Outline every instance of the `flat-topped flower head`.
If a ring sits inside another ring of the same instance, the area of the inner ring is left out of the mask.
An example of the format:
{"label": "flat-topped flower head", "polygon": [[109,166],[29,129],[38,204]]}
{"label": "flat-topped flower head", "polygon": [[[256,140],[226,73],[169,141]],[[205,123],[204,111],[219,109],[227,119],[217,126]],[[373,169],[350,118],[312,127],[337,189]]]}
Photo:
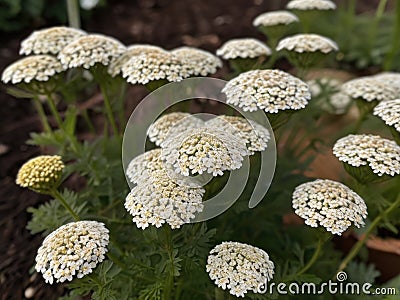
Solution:
{"label": "flat-topped flower head", "polygon": [[378,104],[373,110],[373,114],[380,117],[387,125],[392,126],[399,132],[400,132],[400,99],[394,99],[396,100],[383,101]]}
{"label": "flat-topped flower head", "polygon": [[59,183],[65,166],[61,159],[61,157],[57,155],[43,155],[31,159],[27,162],[19,169],[16,180],[16,184],[21,185],[19,186],[24,187],[40,192],[48,191],[57,187]]}
{"label": "flat-topped flower head", "polygon": [[333,154],[341,161],[353,167],[359,168],[365,166],[369,167],[376,175],[381,176],[385,175],[394,176],[400,174],[400,146],[393,141],[381,137],[377,135],[365,134],[361,134],[355,135],[351,134],[340,139],[336,142],[333,148]]}
{"label": "flat-topped flower head", "polygon": [[396,90],[389,84],[384,82],[373,77],[362,77],[356,79],[350,80],[343,84],[341,90],[345,93],[351,97],[355,99],[361,99],[368,102],[377,101],[392,100],[396,98],[397,94]]}
{"label": "flat-topped flower head", "polygon": [[263,151],[267,148],[270,138],[270,134],[267,128],[256,122],[252,120],[248,120],[242,117],[232,116],[219,116],[206,122],[205,126],[210,127],[219,128],[220,130],[227,131],[231,131],[233,135],[238,135],[246,144],[247,147],[252,155],[255,151]]}
{"label": "flat-topped flower head", "polygon": [[293,0],[288,3],[286,7],[287,9],[298,10],[335,10],[336,6],[334,2],[327,0]]}
{"label": "flat-topped flower head", "polygon": [[161,149],[157,148],[146,152],[132,159],[129,164],[126,170],[126,174],[132,183],[138,184],[144,181],[144,179],[148,177],[151,172],[164,169],[163,164],[161,160]]}
{"label": "flat-topped flower head", "polygon": [[205,76],[216,73],[218,68],[222,67],[222,63],[220,59],[212,54],[206,51],[200,49],[189,47],[181,47],[171,51],[171,53],[175,55],[180,59],[187,61],[192,71],[190,72],[195,76],[200,75]]}
{"label": "flat-topped flower head", "polygon": [[193,70],[191,70],[190,65],[186,60],[179,59],[177,56],[170,53],[158,52],[149,52],[130,58],[121,68],[123,77],[131,84],[146,84],[152,81],[162,80],[166,80],[170,82],[178,82],[192,75]]}
{"label": "flat-topped flower head", "polygon": [[292,204],[296,214],[305,220],[306,224],[312,227],[324,226],[330,233],[340,235],[353,225],[359,228],[365,225],[364,220],[367,216],[367,207],[364,201],[360,196],[345,185],[339,182],[323,179],[318,179],[314,181],[301,184],[294,189]]}
{"label": "flat-topped flower head", "polygon": [[195,117],[188,113],[178,112],[174,112],[162,116],[148,127],[147,134],[151,142],[153,142],[158,146],[170,135],[182,133],[188,129],[198,128],[204,125],[204,122],[200,119]]}
{"label": "flat-topped flower head", "polygon": [[248,155],[249,153],[243,140],[229,132],[225,132],[219,129],[212,127],[204,127],[199,129],[189,130],[178,135],[174,135],[166,140],[161,145],[162,149],[162,159],[173,167],[176,173],[186,176],[206,173],[213,174],[213,176],[222,175],[225,170],[234,170],[240,168],[242,164],[243,157]]}
{"label": "flat-topped flower head", "polygon": [[42,274],[47,283],[71,281],[75,277],[80,278],[92,272],[98,263],[102,262],[105,258],[109,241],[109,231],[104,224],[96,221],[77,221],[62,226],[48,235],[43,242],[37,253],[35,269]]}
{"label": "flat-topped flower head", "polygon": [[281,10],[283,11],[274,11],[268,12],[261,14],[254,19],[253,22],[253,26],[257,27],[261,26],[268,27],[282,25],[287,25],[292,23],[299,22],[299,20],[297,16],[290,12]]}
{"label": "flat-topped flower head", "polygon": [[167,51],[160,47],[152,45],[140,44],[136,44],[138,45],[133,45],[128,47],[124,53],[118,57],[112,60],[108,68],[108,73],[112,76],[114,77],[122,73],[122,66],[132,58],[132,57],[140,55],[144,53],[160,52],[167,53]]}
{"label": "flat-topped flower head", "polygon": [[35,31],[24,40],[21,43],[20,55],[41,54],[51,54],[56,55],[66,46],[73,41],[87,34],[85,32],[78,29],[67,27],[53,27]]}
{"label": "flat-topped flower head", "polygon": [[234,39],[230,40],[225,43],[217,50],[216,54],[226,60],[232,59],[243,58],[255,58],[261,56],[268,56],[272,53],[269,47],[260,41],[252,38],[243,38],[239,39]]}
{"label": "flat-topped flower head", "polygon": [[269,256],[264,250],[247,244],[236,242],[222,242],[211,250],[207,260],[206,270],[210,278],[214,281],[216,285],[224,290],[228,289],[231,294],[237,297],[244,297],[247,292],[251,291],[254,293],[259,293],[259,287],[266,284],[273,278],[274,272],[274,263],[270,260]]}
{"label": "flat-topped flower head", "polygon": [[92,34],[83,36],[76,40],[70,43],[59,53],[58,57],[63,65],[67,68],[71,68],[82,67],[88,70],[96,64],[109,65],[112,60],[113,59],[120,56],[126,49],[124,45],[114,38],[98,34]]}
{"label": "flat-topped flower head", "polygon": [[334,51],[338,51],[338,47],[336,43],[330,39],[326,37],[316,34],[298,34],[293,36],[287,37],[281,40],[278,44],[276,50],[280,51],[284,50],[291,51],[298,53],[319,52],[326,54]]}
{"label": "flat-topped flower head", "polygon": [[148,177],[132,189],[126,198],[125,207],[133,217],[132,221],[140,228],[144,229],[151,225],[155,226],[159,228],[165,223],[169,224],[173,229],[178,228],[184,224],[190,222],[195,216],[195,214],[201,212],[203,208],[202,198],[205,191],[203,188],[193,188],[179,185],[170,178],[165,170],[160,169],[151,172]]}
{"label": "flat-topped flower head", "polygon": [[314,79],[307,82],[310,88],[311,93],[313,98],[319,100],[319,106],[324,110],[330,113],[337,114],[342,114],[346,112],[352,101],[351,97],[341,91],[340,89],[342,82],[335,78],[323,77],[319,79]]}
{"label": "flat-topped flower head", "polygon": [[35,55],[27,57],[21,59],[8,66],[2,73],[2,81],[5,83],[10,83],[14,84],[23,83],[29,83],[33,81],[37,81],[44,82],[49,80],[53,76],[57,74],[62,72],[64,69],[60,62],[52,56],[46,55]]}
{"label": "flat-topped flower head", "polygon": [[379,81],[383,82],[389,85],[397,91],[397,97],[400,98],[400,73],[392,72],[383,72],[372,76],[372,77]]}
{"label": "flat-topped flower head", "polygon": [[308,103],[311,97],[308,85],[299,79],[281,70],[253,70],[241,74],[228,82],[222,90],[227,96],[227,103],[240,107],[245,111],[255,111],[260,109],[264,110],[268,113],[277,113],[282,110],[298,110],[304,108]]}

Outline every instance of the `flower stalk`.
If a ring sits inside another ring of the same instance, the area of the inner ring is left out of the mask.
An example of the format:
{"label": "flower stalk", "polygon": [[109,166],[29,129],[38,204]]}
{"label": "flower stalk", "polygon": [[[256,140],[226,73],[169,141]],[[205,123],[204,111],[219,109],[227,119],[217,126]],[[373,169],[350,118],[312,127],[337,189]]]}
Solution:
{"label": "flower stalk", "polygon": [[372,233],[378,226],[382,220],[400,206],[400,195],[398,195],[396,200],[385,210],[378,215],[373,221],[368,228],[364,235],[362,236],[343,260],[339,266],[337,273],[338,273],[344,270],[347,266],[349,262],[353,260],[353,258],[357,256],[357,255],[368,239],[369,237]]}

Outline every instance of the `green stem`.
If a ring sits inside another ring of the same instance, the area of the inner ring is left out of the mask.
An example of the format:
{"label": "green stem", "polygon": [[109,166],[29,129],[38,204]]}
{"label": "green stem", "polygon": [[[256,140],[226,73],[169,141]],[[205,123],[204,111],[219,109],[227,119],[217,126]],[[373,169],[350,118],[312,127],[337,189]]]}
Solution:
{"label": "green stem", "polygon": [[119,123],[122,129],[125,125],[126,124],[125,113],[124,105],[125,101],[126,93],[128,85],[126,81],[124,80],[119,89],[120,91],[118,99],[119,106],[118,104],[118,113]]}
{"label": "green stem", "polygon": [[50,195],[61,202],[61,203],[64,207],[70,214],[74,219],[75,221],[79,221],[80,219],[79,217],[68,204],[65,199],[62,195],[57,189],[54,189],[50,191]]}
{"label": "green stem", "polygon": [[398,145],[400,145],[400,132],[396,130],[398,129],[394,128],[396,127],[390,126],[390,130],[394,140],[395,140]]}
{"label": "green stem", "polygon": [[166,249],[168,253],[170,264],[170,274],[167,274],[167,280],[164,291],[163,298],[164,300],[168,300],[172,299],[172,291],[174,284],[174,273],[173,275],[174,269],[174,263],[172,250],[173,248],[172,246],[171,229],[168,225],[164,225],[166,226],[163,226],[166,240]]}
{"label": "green stem", "polygon": [[87,276],[100,287],[103,286],[102,282],[100,280],[96,275],[92,273],[93,274],[88,274]]}
{"label": "green stem", "polygon": [[105,111],[109,122],[112,128],[113,132],[115,136],[119,136],[118,128],[117,127],[113,113],[110,100],[109,99],[107,91],[103,83],[101,82],[99,82],[100,89],[102,93],[104,101],[105,107]]}
{"label": "green stem", "polygon": [[294,279],[295,278],[301,275],[307,271],[315,262],[319,256],[322,249],[322,247],[325,241],[324,239],[320,238],[318,241],[317,247],[312,257],[306,265],[299,271],[294,275]]}
{"label": "green stem", "polygon": [[46,94],[49,106],[52,113],[52,114],[56,120],[56,122],[59,128],[68,139],[70,141],[72,150],[74,153],[79,154],[79,147],[78,142],[76,138],[73,134],[68,133],[64,126],[63,122],[59,113],[56,107],[56,105],[54,101],[50,92],[46,91]]}
{"label": "green stem", "polygon": [[68,20],[69,26],[75,28],[80,28],[80,17],[78,0],[67,0],[67,4]]}
{"label": "green stem", "polygon": [[50,93],[46,93],[46,95],[50,109],[51,113],[52,113],[54,118],[55,118],[57,124],[60,129],[63,129],[63,123],[60,115],[56,107],[56,105]]}
{"label": "green stem", "polygon": [[48,122],[47,117],[44,111],[43,106],[40,100],[36,94],[33,99],[34,99],[34,104],[37,111],[43,127],[45,132],[47,133],[51,133],[52,131],[52,130]]}
{"label": "green stem", "polygon": [[400,194],[399,194],[396,199],[386,210],[382,212],[375,218],[362,238],[361,237],[345,258],[341,263],[337,272],[338,273],[344,270],[347,266],[350,261],[358,254],[360,250],[368,239],[369,237],[382,220],[382,219],[388,215],[394,210],[399,207],[400,203]]}
{"label": "green stem", "polygon": [[81,111],[83,117],[85,121],[88,126],[91,133],[95,133],[95,128],[88,114],[87,109],[83,109],[82,112]]}
{"label": "green stem", "polygon": [[391,47],[385,58],[384,65],[384,70],[387,71],[391,70],[393,66],[393,61],[400,47],[400,39],[398,38],[400,35],[400,1],[396,1],[394,27],[392,37]]}
{"label": "green stem", "polygon": [[379,4],[376,11],[375,16],[371,23],[372,27],[370,31],[369,37],[367,43],[368,41],[368,53],[371,53],[373,49],[374,43],[375,43],[379,25],[380,21],[381,20],[384,13],[387,2],[387,0],[380,0]]}
{"label": "green stem", "polygon": [[365,113],[365,112],[361,114],[356,123],[354,126],[353,130],[352,131],[353,134],[357,134],[361,128],[362,125],[368,113]]}

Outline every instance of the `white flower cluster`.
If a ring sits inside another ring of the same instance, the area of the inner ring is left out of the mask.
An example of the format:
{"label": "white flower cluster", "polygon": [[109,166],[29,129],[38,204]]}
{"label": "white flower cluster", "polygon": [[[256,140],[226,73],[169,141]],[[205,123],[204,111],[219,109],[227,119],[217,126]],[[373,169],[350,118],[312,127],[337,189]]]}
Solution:
{"label": "white flower cluster", "polygon": [[160,47],[152,45],[142,44],[136,44],[138,45],[133,45],[128,47],[124,53],[118,57],[112,60],[108,67],[108,73],[112,76],[114,77],[118,75],[122,72],[122,66],[129,61],[132,57],[137,56],[144,53],[159,52],[167,53],[167,51]]}
{"label": "white flower cluster", "polygon": [[365,134],[352,135],[352,134],[337,140],[333,148],[333,154],[341,161],[354,167],[367,166],[367,165],[371,168],[373,172],[379,176],[387,175],[394,176],[400,173],[400,146],[393,141],[381,137],[377,135]]}
{"label": "white flower cluster", "polygon": [[378,101],[390,100],[395,99],[397,95],[397,91],[389,84],[373,77],[361,77],[348,81],[342,85],[342,91],[351,97],[355,99],[361,98],[367,102]]}
{"label": "white flower cluster", "polygon": [[192,75],[193,70],[191,70],[190,66],[187,62],[168,52],[148,52],[131,58],[121,67],[123,76],[130,84],[146,84],[152,81],[165,79],[171,82],[178,82]]}
{"label": "white flower cluster", "polygon": [[162,116],[149,126],[147,132],[148,138],[158,146],[170,135],[175,135],[183,132],[189,129],[192,129],[201,127],[205,124],[201,119],[197,118],[192,115],[188,113],[177,112],[173,112]]}
{"label": "white flower cluster", "polygon": [[222,62],[219,58],[208,52],[200,49],[189,47],[181,47],[171,51],[171,53],[175,55],[180,59],[187,62],[188,66],[189,64],[190,72],[195,76],[199,76],[197,75],[205,76],[216,73],[218,68],[222,67]]}
{"label": "white flower cluster", "polygon": [[140,184],[133,188],[126,198],[125,207],[133,217],[132,221],[136,223],[137,227],[143,229],[147,228],[150,224],[158,228],[162,226],[165,222],[170,225],[173,229],[178,228],[195,217],[195,213],[201,212],[203,208],[202,198],[205,191],[201,188],[191,188],[179,185],[170,179],[165,171],[161,170],[152,172],[150,177],[147,178],[147,184]]}
{"label": "white flower cluster", "polygon": [[46,237],[38,251],[36,258],[36,271],[42,273],[45,281],[51,284],[55,281],[58,282],[71,281],[75,275],[78,279],[92,272],[96,265],[104,260],[109,240],[109,231],[104,224],[96,221],[79,221],[66,224],[54,231]]}
{"label": "white flower cluster", "polygon": [[353,224],[359,228],[365,225],[364,220],[367,216],[367,207],[363,199],[357,194],[345,185],[339,182],[328,180],[318,179],[314,181],[304,183],[294,188],[292,204],[296,214],[305,220],[306,224],[312,227],[324,226],[330,233],[340,235],[345,231]]}
{"label": "white flower cluster", "polygon": [[387,125],[392,126],[399,132],[400,132],[400,99],[394,99],[396,100],[383,101],[378,104],[374,109],[373,114],[379,116]]}
{"label": "white flower cluster", "polygon": [[56,55],[66,46],[71,42],[87,34],[85,32],[78,29],[66,27],[52,27],[44,29],[35,31],[24,40],[21,43],[20,54],[30,55],[31,54],[52,54]]}
{"label": "white flower cluster", "polygon": [[258,123],[252,120],[248,120],[242,117],[232,116],[226,116],[222,115],[214,118],[206,122],[205,126],[217,128],[226,132],[230,131],[234,135],[236,135],[240,138],[245,142],[250,154],[254,154],[255,151],[264,151],[267,147],[271,136],[269,132],[265,127]]}
{"label": "white flower cluster", "polygon": [[300,10],[334,10],[337,8],[336,7],[335,3],[329,0],[293,0],[288,3],[286,7],[287,9]]}
{"label": "white flower cluster", "polygon": [[161,170],[164,168],[161,159],[160,161],[161,149],[157,148],[146,152],[132,159],[129,164],[126,170],[126,174],[131,182],[135,184],[140,184],[145,179],[150,176],[150,173],[154,171]]}
{"label": "white flower cluster", "polygon": [[372,76],[372,77],[377,80],[385,83],[389,85],[397,91],[397,98],[400,98],[400,73],[392,72],[383,72]]}
{"label": "white flower cluster", "polygon": [[216,128],[203,127],[195,130],[189,130],[180,134],[174,135],[167,139],[161,144],[162,150],[162,159],[168,164],[172,166],[177,173],[186,176],[207,173],[213,174],[213,176],[222,175],[224,170],[232,170],[240,168],[242,164],[243,157],[249,155],[249,153],[243,140],[229,132],[225,132]]}
{"label": "white flower cluster", "polygon": [[107,66],[111,61],[113,59],[124,53],[126,49],[124,45],[114,38],[98,34],[89,34],[81,37],[75,40],[62,49],[58,56],[59,59],[66,68],[72,68],[81,67],[88,69],[92,67],[97,63]]}
{"label": "white flower cluster", "polygon": [[293,51],[298,53],[315,52],[319,51],[325,54],[329,53],[333,51],[338,51],[338,47],[336,43],[330,39],[326,37],[316,34],[298,34],[293,36],[287,37],[281,40],[278,44],[276,50],[279,51],[285,50],[289,51]]}
{"label": "white flower cluster", "polygon": [[234,39],[230,40],[225,43],[218,49],[217,48],[216,54],[226,60],[240,58],[253,58],[261,56],[268,56],[272,53],[270,49],[265,44],[258,40],[251,38],[243,38],[241,39]]}
{"label": "white flower cluster", "polygon": [[259,26],[263,26],[267,27],[281,25],[287,25],[295,22],[299,22],[299,20],[297,16],[290,12],[286,11],[271,11],[273,12],[268,12],[261,14],[258,16],[253,20],[253,26],[257,27]]}
{"label": "white flower cluster", "polygon": [[217,286],[223,289],[228,289],[231,294],[237,297],[244,297],[249,290],[255,293],[259,292],[258,288],[273,278],[274,272],[274,264],[270,259],[268,254],[263,250],[247,244],[236,242],[222,242],[211,250],[207,260],[206,270],[211,278]]}
{"label": "white flower cluster", "polygon": [[169,224],[173,228],[178,228],[195,217],[195,213],[201,212],[203,208],[202,198],[205,192],[203,188],[195,188],[179,185],[172,179],[166,171],[160,157],[161,153],[161,149],[156,149],[145,153],[133,159],[130,163],[126,172],[130,181],[137,184],[131,191],[126,198],[125,207],[132,217],[138,228],[146,229],[150,224],[158,228],[165,223]]}
{"label": "white flower cluster", "polygon": [[64,69],[60,62],[55,58],[51,56],[47,55],[35,55],[33,56],[29,56],[21,59],[8,66],[2,73],[2,80],[5,84],[10,82],[13,84],[21,83],[22,82],[29,83],[34,80],[43,82],[49,80],[51,76],[52,76],[63,71]]}
{"label": "white flower cluster", "polygon": [[334,78],[323,77],[316,80],[311,80],[307,82],[310,88],[311,94],[313,98],[317,98],[321,96],[321,94],[325,94],[326,97],[322,103],[321,101],[321,108],[329,112],[336,114],[341,114],[345,113],[352,100],[347,94],[343,93],[340,89],[342,82]]}
{"label": "white flower cluster", "polygon": [[308,85],[299,79],[281,70],[253,70],[241,74],[228,82],[221,91],[227,95],[227,103],[243,108],[244,111],[255,111],[259,109],[263,109],[268,113],[277,113],[282,110],[296,110],[304,108],[308,103],[311,97]]}

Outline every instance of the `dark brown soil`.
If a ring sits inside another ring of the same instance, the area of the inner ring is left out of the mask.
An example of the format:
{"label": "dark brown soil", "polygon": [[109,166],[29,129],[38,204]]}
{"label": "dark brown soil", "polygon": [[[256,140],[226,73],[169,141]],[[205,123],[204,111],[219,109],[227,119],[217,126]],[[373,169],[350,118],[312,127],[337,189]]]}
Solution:
{"label": "dark brown soil", "polygon": [[[269,0],[138,0],[110,1],[108,6],[95,12],[91,20],[84,22],[83,28],[88,31],[107,34],[117,38],[127,45],[135,43],[149,43],[159,45],[168,49],[183,45],[199,47],[213,52],[223,42],[231,38],[252,36],[262,38],[251,24],[252,19],[258,14],[268,10],[283,8],[287,1]],[[6,94],[4,85],[0,92],[0,231],[1,238],[0,251],[0,291],[1,299],[24,299],[24,293],[32,293],[31,299],[57,299],[63,292],[62,285],[47,286],[41,277],[30,273],[37,249],[43,239],[40,235],[32,236],[25,228],[30,216],[25,209],[30,206],[37,206],[47,200],[45,197],[17,187],[14,182],[18,168],[28,159],[40,153],[40,149],[25,145],[25,141],[29,138],[29,132],[40,131],[40,125],[30,101],[25,99],[16,99]],[[19,42],[28,35],[34,28],[15,34],[9,34],[0,36],[0,70],[18,58]],[[136,103],[143,95],[140,89],[130,91],[131,103]],[[371,5],[378,1],[364,1]],[[45,24],[49,26],[58,24]]]}

